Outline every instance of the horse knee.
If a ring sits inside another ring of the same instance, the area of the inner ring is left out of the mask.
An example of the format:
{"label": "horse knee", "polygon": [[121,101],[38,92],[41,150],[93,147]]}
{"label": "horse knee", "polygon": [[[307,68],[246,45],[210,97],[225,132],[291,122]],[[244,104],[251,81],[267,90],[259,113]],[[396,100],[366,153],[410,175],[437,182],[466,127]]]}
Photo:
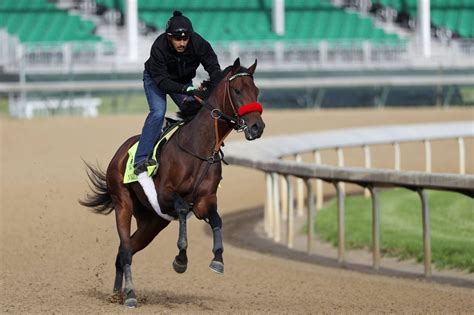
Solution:
{"label": "horse knee", "polygon": [[204,219],[208,218],[209,220],[212,215],[212,213],[216,212],[217,214],[217,199],[216,195],[209,195],[199,199],[195,204],[194,208],[194,212],[197,218],[200,219]]}
{"label": "horse knee", "polygon": [[222,220],[217,212],[218,211],[212,211],[209,215],[209,223],[212,229],[218,228],[221,229],[222,227]]}

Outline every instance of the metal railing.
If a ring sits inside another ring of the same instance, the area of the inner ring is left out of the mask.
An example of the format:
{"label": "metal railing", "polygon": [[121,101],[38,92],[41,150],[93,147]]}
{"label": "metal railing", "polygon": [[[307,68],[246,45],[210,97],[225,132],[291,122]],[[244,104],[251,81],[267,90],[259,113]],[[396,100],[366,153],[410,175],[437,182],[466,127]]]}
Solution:
{"label": "metal railing", "polygon": [[[379,192],[381,187],[403,187],[417,192],[421,200],[424,256],[424,273],[426,277],[431,277],[431,252],[429,210],[426,189],[454,191],[474,198],[474,175],[465,175],[465,150],[464,137],[474,137],[474,121],[449,123],[381,127],[375,128],[361,128],[270,138],[252,143],[231,143],[227,144],[226,157],[230,163],[262,170],[266,175],[266,197],[264,211],[264,222],[265,232],[276,242],[281,242],[281,222],[286,221],[286,243],[289,249],[294,247],[294,237],[295,197],[297,208],[297,215],[303,216],[305,204],[308,222],[314,222],[317,208],[321,207],[323,197],[321,181],[332,183],[336,189],[337,203],[338,251],[338,262],[345,263],[345,192],[344,183],[356,184],[367,189],[372,199],[372,240],[373,268],[378,270],[380,266],[380,211]],[[454,139],[458,139],[459,153],[459,174],[431,173],[431,140]],[[399,143],[407,141],[420,141],[424,142],[426,172],[410,171],[400,171],[401,153]],[[395,158],[395,170],[379,169],[371,169],[370,145],[393,143]],[[343,167],[343,148],[361,146],[365,153],[365,168],[351,167]],[[320,150],[332,148],[338,150],[338,166],[321,165]],[[307,251],[309,255],[312,251],[314,238],[314,232],[309,223],[307,239]],[[317,164],[302,162],[301,156],[302,152],[313,152]],[[281,160],[280,158],[289,155],[296,155],[296,161]],[[295,189],[291,176],[297,179]],[[304,186],[308,196],[304,198]],[[313,182],[316,178],[316,192]]]}

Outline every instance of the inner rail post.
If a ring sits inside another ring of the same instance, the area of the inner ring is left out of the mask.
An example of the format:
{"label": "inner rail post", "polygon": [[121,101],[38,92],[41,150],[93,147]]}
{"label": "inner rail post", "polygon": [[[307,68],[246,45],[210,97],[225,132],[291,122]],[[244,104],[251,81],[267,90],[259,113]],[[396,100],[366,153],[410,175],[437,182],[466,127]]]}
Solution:
{"label": "inner rail post", "polygon": [[307,253],[310,254],[312,253],[313,244],[314,240],[314,233],[315,235],[314,227],[316,216],[316,211],[315,196],[311,179],[307,178],[305,182],[307,190],[307,213],[308,223],[307,246]]}
{"label": "inner rail post", "polygon": [[427,196],[425,190],[421,188],[417,190],[421,200],[422,208],[422,216],[423,236],[424,258],[424,274],[426,278],[430,278],[432,274],[431,259],[431,252],[430,231],[429,210],[429,206]]}
{"label": "inner rail post", "polygon": [[[345,164],[344,159],[344,154],[343,149],[342,147],[338,147],[336,148],[338,163],[338,167],[344,167]],[[344,192],[345,190],[345,185],[344,183],[340,183],[340,187]]]}
{"label": "inner rail post", "polygon": [[289,175],[287,175],[283,178],[285,178],[287,189],[287,207],[288,211],[287,220],[287,247],[289,248],[293,248],[294,242],[294,203],[293,188],[293,184],[291,180]]}
{"label": "inner rail post", "polygon": [[400,149],[400,145],[398,142],[394,142],[393,144],[394,150],[394,159],[395,163],[394,168],[395,170],[400,171],[401,169],[401,164]]}
{"label": "inner rail post", "polygon": [[465,174],[466,170],[465,163],[465,148],[464,139],[461,137],[458,138],[459,157],[459,173],[461,174]]}
{"label": "inner rail post", "polygon": [[271,174],[272,173],[265,173],[266,183],[266,202],[264,212],[264,228],[266,233],[268,237],[272,238],[273,236],[274,217],[273,214],[273,178]]}
{"label": "inner rail post", "polygon": [[431,173],[432,171],[432,161],[431,148],[431,144],[429,140],[424,140],[425,154],[425,168],[426,172]]}
{"label": "inner rail post", "polygon": [[288,209],[287,204],[288,206],[287,183],[285,177],[286,176],[281,175],[280,178],[280,184],[281,190],[280,188],[281,208],[281,217],[283,221],[287,220],[288,213]]}
{"label": "inner rail post", "polygon": [[[370,169],[371,167],[371,154],[370,147],[366,144],[364,145],[363,146],[364,156],[364,160],[365,168]],[[370,193],[369,189],[365,188],[364,191],[364,195],[367,199],[370,195]]]}
{"label": "inner rail post", "polygon": [[345,209],[345,201],[344,190],[342,187],[342,183],[336,181],[334,184],[337,194],[337,202],[338,210],[337,214],[338,236],[338,262],[341,263],[345,262],[345,227],[344,223]]}
{"label": "inner rail post", "polygon": [[280,241],[280,224],[281,220],[280,205],[280,197],[278,184],[279,180],[279,176],[278,173],[274,172],[273,174],[272,172],[273,184],[273,216],[274,220],[273,229],[273,239],[276,243]]}
{"label": "inner rail post", "polygon": [[[322,180],[318,179],[316,181],[316,209],[321,209],[323,205],[323,184]],[[321,155],[319,150],[315,150],[314,153],[315,162],[317,165],[321,165],[322,161],[321,159]]]}
{"label": "inner rail post", "polygon": [[380,212],[379,195],[379,191],[376,187],[370,186],[369,189],[372,199],[372,241],[373,247],[372,251],[373,255],[373,267],[375,270],[379,270],[380,264]]}
{"label": "inner rail post", "polygon": [[[304,211],[304,183],[303,179],[299,178],[296,178],[296,182],[297,198],[296,197],[297,203],[297,211],[298,217],[303,217]],[[303,161],[301,154],[296,154],[295,159],[297,163],[302,163]]]}

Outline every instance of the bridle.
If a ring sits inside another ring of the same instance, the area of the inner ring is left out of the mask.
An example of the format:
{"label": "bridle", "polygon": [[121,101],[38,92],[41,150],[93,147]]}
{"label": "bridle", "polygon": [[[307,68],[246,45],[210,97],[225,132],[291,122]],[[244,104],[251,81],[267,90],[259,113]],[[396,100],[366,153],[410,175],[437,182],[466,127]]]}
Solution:
{"label": "bridle", "polygon": [[262,113],[263,109],[259,102],[252,102],[236,108],[234,103],[230,94],[230,82],[235,79],[240,77],[249,76],[253,79],[252,73],[242,72],[233,75],[226,79],[223,101],[223,108],[226,109],[226,96],[228,99],[234,115],[229,115],[222,110],[213,106],[204,100],[198,97],[194,97],[203,107],[210,111],[211,118],[214,120],[215,138],[215,144],[213,151],[209,157],[202,157],[181,146],[179,138],[179,128],[177,135],[177,142],[180,149],[201,160],[207,162],[204,170],[201,174],[199,178],[195,183],[192,194],[194,201],[196,190],[207,174],[211,165],[215,163],[223,161],[227,164],[224,160],[224,155],[221,148],[225,139],[232,129],[229,129],[221,138],[219,134],[218,120],[223,120],[233,125],[233,128],[239,132],[245,131],[248,127],[242,116],[248,113],[256,111]]}
{"label": "bridle", "polygon": [[[225,139],[231,130],[228,130],[221,138],[219,134],[218,120],[223,120],[231,124],[237,132],[244,132],[248,127],[242,116],[248,113],[257,111],[262,113],[263,109],[260,103],[256,102],[245,104],[237,108],[236,107],[232,99],[230,92],[230,82],[235,79],[241,77],[248,76],[253,79],[253,75],[247,72],[240,72],[226,78],[224,91],[223,102],[224,111],[218,108],[216,108],[209,103],[196,96],[194,97],[202,106],[210,111],[211,118],[214,120],[215,138],[215,144],[212,155],[207,158],[200,157],[183,148],[183,150],[202,160],[211,161],[211,164],[221,160],[221,159],[216,160],[215,158],[221,151],[220,149]],[[234,115],[225,114],[226,98],[228,99]]]}
{"label": "bridle", "polygon": [[230,94],[230,82],[235,79],[241,77],[248,76],[254,79],[251,73],[246,72],[242,72],[233,75],[226,79],[225,85],[225,89],[222,103],[226,106],[226,97],[228,97],[234,116],[229,115],[217,108],[214,108],[210,103],[206,102],[198,97],[194,98],[199,102],[206,108],[211,111],[211,116],[214,120],[221,119],[225,120],[233,125],[233,129],[237,130],[238,132],[242,132],[248,127],[242,117],[244,115],[250,112],[256,111],[263,112],[262,106],[257,102],[252,102],[241,106],[237,109],[234,103]]}

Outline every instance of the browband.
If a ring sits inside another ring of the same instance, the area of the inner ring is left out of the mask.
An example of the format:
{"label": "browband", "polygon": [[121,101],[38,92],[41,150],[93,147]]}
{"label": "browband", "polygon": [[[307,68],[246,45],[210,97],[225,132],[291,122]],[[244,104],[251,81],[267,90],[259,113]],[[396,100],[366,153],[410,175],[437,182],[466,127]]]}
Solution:
{"label": "browband", "polygon": [[251,74],[246,72],[241,72],[243,73],[238,73],[231,76],[228,80],[229,81],[230,81],[238,77],[243,76],[252,76]]}

